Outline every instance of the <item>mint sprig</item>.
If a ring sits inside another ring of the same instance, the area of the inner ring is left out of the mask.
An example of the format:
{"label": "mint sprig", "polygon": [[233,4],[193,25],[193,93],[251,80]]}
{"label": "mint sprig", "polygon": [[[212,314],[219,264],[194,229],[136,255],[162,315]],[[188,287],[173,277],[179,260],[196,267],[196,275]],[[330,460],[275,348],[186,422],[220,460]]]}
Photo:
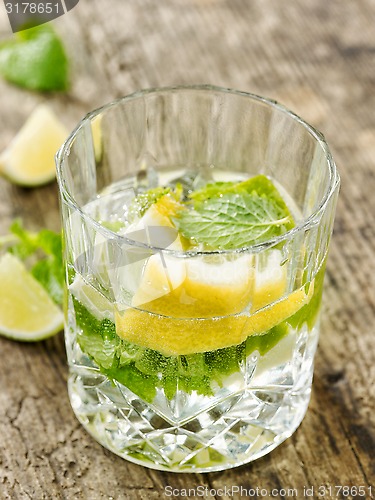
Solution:
{"label": "mint sprig", "polygon": [[235,249],[266,241],[283,234],[294,227],[294,221],[287,206],[277,189],[267,177],[260,175],[243,182],[235,183],[213,183],[190,195],[195,207],[189,210],[182,210],[174,220],[177,228],[184,237],[194,241],[198,244],[203,244],[210,249]]}

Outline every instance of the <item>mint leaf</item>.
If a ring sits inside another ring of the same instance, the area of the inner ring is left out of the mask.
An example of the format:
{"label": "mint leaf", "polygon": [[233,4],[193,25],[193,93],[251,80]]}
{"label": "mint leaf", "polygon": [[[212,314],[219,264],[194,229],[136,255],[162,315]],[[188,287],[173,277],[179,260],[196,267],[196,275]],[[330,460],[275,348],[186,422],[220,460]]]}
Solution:
{"label": "mint leaf", "polygon": [[120,369],[113,367],[108,370],[102,370],[106,375],[113,380],[116,380],[125,386],[144,400],[151,403],[156,395],[156,388],[158,381],[157,377],[146,375],[141,372],[133,365],[126,365]]}
{"label": "mint leaf", "polygon": [[36,234],[36,243],[37,247],[38,247],[44,251],[44,253],[55,258],[56,259],[61,262],[62,260],[62,241],[61,234],[50,230],[44,229]]}
{"label": "mint leaf", "polygon": [[256,194],[234,194],[228,193],[219,198],[214,198],[189,211],[181,211],[179,217],[174,219],[175,224],[184,237],[189,239],[193,238],[197,243],[203,243],[213,249],[228,249],[239,248],[263,241],[285,233],[292,220],[290,215],[271,199]]}
{"label": "mint leaf", "polygon": [[307,323],[309,329],[312,329],[316,321],[318,314],[320,310],[323,292],[323,286],[325,273],[326,263],[326,259],[321,266],[318,272],[315,277],[314,284],[314,290],[313,295],[309,302],[296,312],[293,316],[288,319],[288,323],[295,329],[299,329],[303,323]]}
{"label": "mint leaf", "polygon": [[283,199],[271,181],[262,174],[242,182],[236,183],[217,183],[209,184],[204,188],[189,195],[194,202],[194,208],[189,210],[181,210],[173,220],[177,228],[185,238],[192,240],[211,249],[230,249],[239,248],[264,241],[283,234],[294,226],[294,221]]}
{"label": "mint leaf", "polygon": [[8,249],[10,252],[22,260],[23,260],[36,251],[37,247],[37,235],[33,233],[26,231],[23,227],[22,223],[18,218],[10,225],[10,233],[16,237],[13,241],[13,243]]}
{"label": "mint leaf", "polygon": [[116,233],[118,233],[123,227],[124,229],[125,223],[122,221],[116,221],[110,222],[106,221],[102,221],[100,222],[102,226]]}
{"label": "mint leaf", "polygon": [[289,329],[288,322],[284,321],[285,322],[280,323],[269,330],[266,334],[249,336],[245,342],[245,346],[246,356],[257,350],[262,357],[270,350],[283,338],[289,333]]}
{"label": "mint leaf", "polygon": [[163,196],[169,193],[171,190],[170,188],[158,187],[146,191],[137,195],[132,202],[129,209],[129,214],[128,216],[131,223],[136,219],[143,216],[146,211]]}
{"label": "mint leaf", "polygon": [[193,200],[197,204],[213,197],[219,196],[229,191],[236,183],[234,182],[216,182],[214,183],[209,183],[201,189],[194,191],[190,193],[189,198]]}
{"label": "mint leaf", "polygon": [[33,90],[47,91],[58,90],[66,90],[68,87],[68,60],[62,42],[53,29],[48,25],[45,25],[24,30],[17,33],[15,37],[0,44],[0,74],[8,81],[22,87]]}
{"label": "mint leaf", "polygon": [[173,190],[169,187],[159,187],[150,189],[144,192],[137,195],[132,202],[130,206],[129,211],[128,217],[130,222],[132,222],[138,218],[142,217],[149,208],[165,195],[170,194],[176,201],[180,201],[183,195],[183,189],[181,184],[178,182]]}
{"label": "mint leaf", "polygon": [[62,306],[64,295],[63,289],[64,277],[64,268],[60,259],[50,257],[39,261],[31,268],[31,273],[42,285],[47,291],[55,303]]}
{"label": "mint leaf", "polygon": [[195,206],[201,202],[205,201],[214,197],[219,197],[227,193],[241,194],[242,193],[251,193],[255,192],[261,195],[265,195],[274,199],[280,205],[287,209],[286,205],[282,197],[270,179],[261,174],[240,182],[223,182],[221,181],[213,183],[209,183],[201,189],[192,192],[189,196],[194,202]]}

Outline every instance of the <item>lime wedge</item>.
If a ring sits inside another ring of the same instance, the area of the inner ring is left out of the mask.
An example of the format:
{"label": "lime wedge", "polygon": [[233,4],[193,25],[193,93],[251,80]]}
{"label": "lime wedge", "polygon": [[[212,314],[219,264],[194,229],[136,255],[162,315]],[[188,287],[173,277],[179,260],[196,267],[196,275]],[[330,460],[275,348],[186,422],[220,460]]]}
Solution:
{"label": "lime wedge", "polygon": [[54,160],[54,156],[58,149],[62,145],[68,134],[64,127],[52,111],[47,105],[40,105],[33,112],[5,151],[0,155],[0,172],[11,181],[17,184],[29,187],[42,185],[49,182],[55,178],[56,172]]}
{"label": "lime wedge", "polygon": [[34,90],[48,91],[57,90],[66,90],[68,87],[68,61],[62,43],[59,38],[51,27],[47,25],[26,29],[18,33],[15,38],[6,41],[0,44],[0,74],[7,80],[19,86]]}
{"label": "lime wedge", "polygon": [[63,327],[63,314],[49,296],[47,292],[42,286],[27,270],[22,262],[11,254],[7,253],[0,258],[0,334],[11,339],[30,342],[45,339],[59,332]]}
{"label": "lime wedge", "polygon": [[92,136],[94,149],[95,159],[98,164],[101,160],[103,155],[103,143],[101,123],[102,121],[102,115],[98,115],[92,120],[91,125]]}

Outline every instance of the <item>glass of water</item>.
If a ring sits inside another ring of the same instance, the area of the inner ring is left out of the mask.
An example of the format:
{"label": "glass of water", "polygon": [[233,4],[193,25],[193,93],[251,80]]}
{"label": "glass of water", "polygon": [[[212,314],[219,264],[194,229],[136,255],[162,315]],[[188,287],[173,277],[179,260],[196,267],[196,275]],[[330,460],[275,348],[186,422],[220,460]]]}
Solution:
{"label": "glass of water", "polygon": [[303,419],[310,398],[314,356],[318,340],[323,279],[340,181],[324,137],[304,121],[273,101],[242,92],[208,86],[150,89],[128,96],[86,115],[56,156],[61,199],[67,283],[67,299],[65,337],[70,372],[69,391],[72,407],[79,421],[99,443],[127,460],[152,468],[180,472],[204,472],[221,470],[244,464],[268,453],[292,434]]}

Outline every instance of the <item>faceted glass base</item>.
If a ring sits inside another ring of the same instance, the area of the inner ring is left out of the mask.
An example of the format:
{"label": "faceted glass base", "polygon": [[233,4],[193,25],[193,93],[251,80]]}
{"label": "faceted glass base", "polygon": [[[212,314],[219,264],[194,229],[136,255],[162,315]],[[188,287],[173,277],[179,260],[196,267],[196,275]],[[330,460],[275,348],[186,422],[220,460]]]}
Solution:
{"label": "faceted glass base", "polygon": [[135,397],[131,402],[121,388],[114,387],[105,378],[100,382],[100,376],[85,380],[85,386],[82,376],[77,375],[70,377],[69,390],[72,405],[78,419],[91,435],[102,445],[118,455],[132,462],[155,469],[178,472],[207,472],[223,470],[247,463],[268,453],[291,435],[301,423],[307,409],[311,388],[292,394],[288,391],[270,393],[254,390],[249,390],[239,394],[232,395],[216,406],[200,413],[182,425],[173,426],[140,400]]}
{"label": "faceted glass base", "polygon": [[163,397],[163,391],[157,394],[153,404],[145,402],[117,381],[112,382],[94,367],[74,364],[71,368],[69,392],[73,409],[78,419],[92,436],[105,447],[127,460],[155,469],[178,472],[206,472],[223,470],[247,463],[268,453],[290,436],[300,424],[306,412],[310,396],[313,366],[312,362],[317,340],[317,328],[309,332],[305,330],[287,337],[294,345],[292,358],[280,363],[280,343],[265,356],[255,353],[248,358],[247,374],[252,374],[238,391],[219,391],[215,397],[202,397],[193,393],[188,395],[182,392],[176,395],[172,403]]}

